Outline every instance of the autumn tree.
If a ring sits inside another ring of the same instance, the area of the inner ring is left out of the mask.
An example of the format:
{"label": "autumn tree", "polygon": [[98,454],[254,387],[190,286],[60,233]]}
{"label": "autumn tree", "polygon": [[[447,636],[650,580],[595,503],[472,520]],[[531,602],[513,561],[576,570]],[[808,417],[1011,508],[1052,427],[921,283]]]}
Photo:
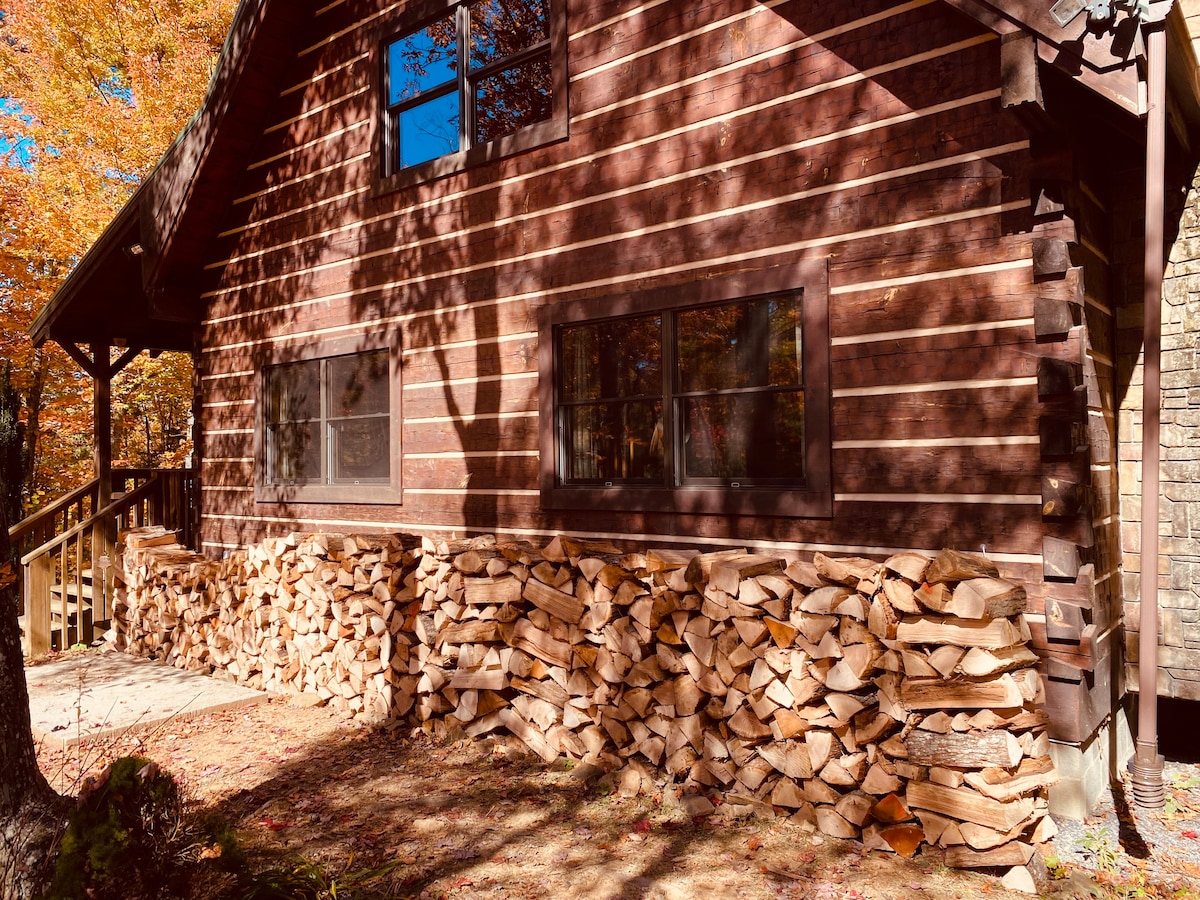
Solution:
{"label": "autumn tree", "polygon": [[[113,442],[114,464],[139,468],[149,468],[179,466],[193,446],[188,436],[188,421],[191,410],[191,388],[192,367],[188,355],[179,353],[165,353],[157,358],[144,354],[134,359],[114,380],[112,396]],[[163,390],[163,385],[171,385],[174,390]]]}
{"label": "autumn tree", "polygon": [[[4,0],[0,7],[0,352],[12,365],[11,386],[0,384],[0,492],[6,514],[15,514],[24,483],[26,493],[64,488],[63,473],[77,483],[90,474],[90,431],[90,385],[62,351],[52,345],[35,351],[25,335],[34,318],[200,105],[236,4],[234,0]],[[57,810],[56,799],[38,772],[32,748],[12,581],[0,589],[0,860],[0,898],[34,896],[38,882],[27,861],[46,861],[35,840],[51,831],[59,816],[40,817],[36,811]],[[114,390],[125,416],[117,421],[127,446],[138,448],[137,461],[158,464],[177,450],[182,428],[178,406],[159,402],[174,394],[190,403],[191,375],[185,362],[145,361]],[[0,523],[0,551],[7,555],[7,520]],[[148,399],[146,385],[152,381],[155,398]]]}
{"label": "autumn tree", "polygon": [[[198,108],[237,3],[228,0],[4,0],[0,20],[0,353],[13,362],[13,382],[21,397],[27,427],[28,492],[36,498],[75,486],[90,475],[91,385],[58,347],[32,348],[24,335],[38,312]],[[128,436],[137,428],[150,435],[151,451],[135,454],[139,462],[158,464],[177,455],[182,437],[176,403],[128,409],[137,422],[121,420],[116,409],[113,424]],[[157,394],[190,404],[191,376],[186,362],[164,358],[145,365],[134,381],[155,377]],[[146,423],[158,411],[169,417]]]}

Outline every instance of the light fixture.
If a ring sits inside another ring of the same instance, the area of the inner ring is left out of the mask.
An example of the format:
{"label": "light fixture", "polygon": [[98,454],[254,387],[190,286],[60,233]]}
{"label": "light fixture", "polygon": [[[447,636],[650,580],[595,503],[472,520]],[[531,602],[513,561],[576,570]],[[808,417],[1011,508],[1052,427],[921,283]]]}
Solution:
{"label": "light fixture", "polygon": [[135,258],[140,257],[145,253],[145,247],[139,242],[135,242],[125,247],[125,252],[130,256]]}
{"label": "light fixture", "polygon": [[1094,24],[1102,24],[1110,21],[1114,18],[1116,7],[1120,6],[1128,9],[1130,16],[1144,22],[1150,17],[1149,0],[1059,0],[1050,8],[1050,15],[1059,27],[1064,28],[1086,10],[1090,22]]}
{"label": "light fixture", "polygon": [[1089,6],[1086,0],[1058,0],[1050,10],[1050,15],[1060,28],[1064,28]]}

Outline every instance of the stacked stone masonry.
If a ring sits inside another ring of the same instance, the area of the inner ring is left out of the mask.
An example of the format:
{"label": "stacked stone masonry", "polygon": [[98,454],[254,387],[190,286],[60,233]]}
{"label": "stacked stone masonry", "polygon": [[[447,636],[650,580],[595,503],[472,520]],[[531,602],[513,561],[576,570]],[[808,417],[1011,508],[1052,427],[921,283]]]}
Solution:
{"label": "stacked stone masonry", "polygon": [[562,756],[615,772],[628,791],[666,774],[691,815],[705,815],[719,802],[725,811],[791,816],[829,834],[910,856],[924,843],[942,847],[951,866],[1005,868],[1010,883],[1031,888],[1038,878],[1036,845],[1053,835],[1045,793],[1055,779],[1022,588],[1000,578],[984,557],[945,550],[934,560],[909,552],[885,561],[815,557],[811,563],[745,553],[666,550],[623,553],[611,545],[557,538],[544,548],[483,537],[446,544],[404,536],[297,535],[267,541],[219,561],[206,560],[145,531],[127,535],[110,646],[192,670],[222,673],[250,686],[332,705],[369,723],[401,718],[435,733],[508,734],[549,762]]}
{"label": "stacked stone masonry", "polygon": [[[1160,549],[1158,573],[1159,618],[1158,691],[1160,696],[1200,701],[1200,370],[1197,366],[1197,341],[1200,334],[1200,178],[1198,174],[1178,219],[1179,229],[1165,273],[1162,312],[1161,493],[1159,523]],[[1137,689],[1140,566],[1142,398],[1141,305],[1133,302],[1118,317],[1119,341],[1129,386],[1120,409],[1123,560],[1126,634],[1126,684]]]}

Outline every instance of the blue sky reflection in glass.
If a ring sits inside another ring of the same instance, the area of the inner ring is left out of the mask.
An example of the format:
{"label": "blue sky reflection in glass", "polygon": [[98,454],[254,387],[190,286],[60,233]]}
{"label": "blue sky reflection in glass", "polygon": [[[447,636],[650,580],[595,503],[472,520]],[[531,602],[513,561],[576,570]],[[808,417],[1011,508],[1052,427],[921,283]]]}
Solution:
{"label": "blue sky reflection in glass", "polygon": [[454,18],[453,13],[393,43],[388,47],[389,106],[427,95],[428,99],[409,107],[399,114],[398,154],[400,168],[406,168],[457,151],[460,147],[459,126],[460,116],[457,89],[457,42]]}

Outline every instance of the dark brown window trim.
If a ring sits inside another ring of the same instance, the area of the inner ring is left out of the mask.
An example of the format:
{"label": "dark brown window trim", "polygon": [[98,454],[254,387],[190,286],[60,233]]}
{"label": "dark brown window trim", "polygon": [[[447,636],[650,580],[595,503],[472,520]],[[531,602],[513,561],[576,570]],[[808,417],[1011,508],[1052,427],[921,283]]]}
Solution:
{"label": "dark brown window trim", "polygon": [[[666,512],[670,513],[828,518],[833,514],[831,481],[830,368],[827,261],[822,259],[716,279],[672,285],[646,291],[544,306],[539,311],[539,408],[544,411],[539,417],[540,478],[541,504],[544,509]],[[621,485],[609,487],[562,485],[558,475],[556,387],[558,380],[555,329],[563,325],[743,299],[803,288],[802,315],[804,334],[803,357],[806,416],[806,485],[799,489],[771,487],[754,488],[656,487]]]}
{"label": "dark brown window trim", "polygon": [[[402,464],[401,442],[402,424],[401,344],[398,335],[372,334],[318,341],[262,355],[255,363],[254,485],[255,503],[398,504],[402,502],[401,468]],[[315,484],[277,485],[265,483],[266,463],[266,378],[268,368],[289,363],[381,350],[389,350],[389,465],[390,479],[388,484],[350,485]]]}
{"label": "dark brown window trim", "polygon": [[471,168],[566,139],[569,133],[569,69],[567,59],[568,36],[566,0],[549,0],[550,47],[554,112],[550,119],[531,124],[513,133],[480,145],[395,172],[388,172],[386,163],[389,143],[386,95],[386,45],[437,18],[447,10],[462,4],[463,0],[420,0],[404,7],[400,13],[390,17],[373,33],[371,48],[373,147],[372,181],[373,195],[378,196],[448,176]]}

